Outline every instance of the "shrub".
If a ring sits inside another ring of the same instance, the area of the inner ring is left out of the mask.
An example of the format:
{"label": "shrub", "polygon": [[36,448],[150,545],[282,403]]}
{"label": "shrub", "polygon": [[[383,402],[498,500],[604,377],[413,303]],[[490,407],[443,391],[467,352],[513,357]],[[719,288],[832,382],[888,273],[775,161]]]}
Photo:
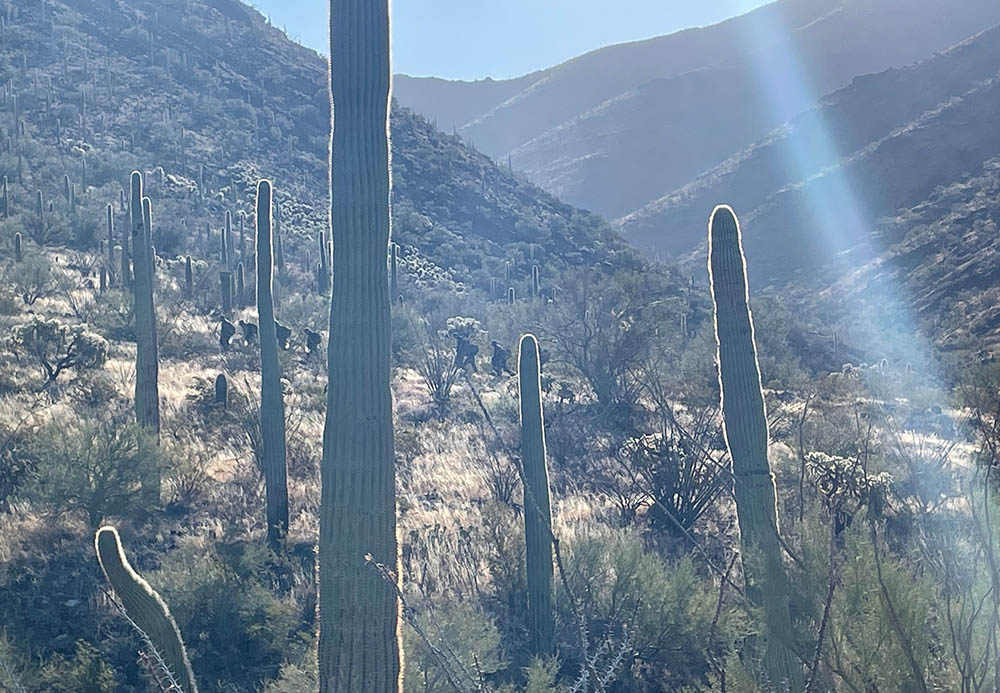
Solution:
{"label": "shrub", "polygon": [[[465,673],[479,672],[488,676],[498,671],[503,664],[500,648],[500,634],[493,622],[477,608],[466,603],[459,602],[427,609],[415,616],[416,624],[424,633],[432,645],[445,655],[447,664],[443,663],[409,622],[404,627],[403,635],[405,656],[404,693],[451,693],[454,689],[447,677],[445,666],[465,679]],[[472,685],[476,681],[465,681]]]}
{"label": "shrub", "polygon": [[61,421],[48,424],[33,440],[34,470],[26,496],[53,513],[81,512],[85,514],[91,527],[96,529],[106,517],[128,515],[140,507],[139,482],[161,465],[159,452],[136,424],[121,422],[96,422],[80,419],[71,422]]}
{"label": "shrub", "polygon": [[[563,542],[563,557],[569,583],[574,595],[581,601],[592,639],[597,642],[607,639],[613,651],[626,628],[631,635],[631,662],[626,661],[619,680],[623,691],[646,690],[655,683],[654,690],[676,690],[685,686],[707,685],[715,661],[722,657],[732,640],[733,621],[725,610],[716,623],[718,589],[713,583],[697,576],[689,558],[668,562],[645,550],[638,537],[625,531],[594,529]],[[558,620],[564,652],[579,653],[579,627],[564,589],[557,590]]]}
{"label": "shrub", "polygon": [[56,321],[35,317],[33,321],[15,326],[12,337],[14,348],[32,358],[41,367],[45,381],[44,387],[55,382],[62,373],[68,370],[84,371],[102,366],[107,358],[109,346],[105,340],[82,325],[66,326]]}
{"label": "shrub", "polygon": [[[149,578],[168,603],[182,633],[194,670],[204,690],[257,691],[263,682],[277,678],[285,660],[303,658],[310,645],[313,601],[307,572],[289,564],[263,547],[246,544],[219,545],[215,550],[189,543],[166,555],[159,571]],[[303,594],[306,602],[298,605],[291,597],[278,596],[273,590],[277,575],[294,574]]]}
{"label": "shrub", "polygon": [[41,677],[47,691],[51,693],[114,693],[117,688],[114,672],[101,656],[100,652],[93,645],[79,640],[76,644],[76,651],[73,657],[69,659],[57,654],[52,657],[42,668]]}

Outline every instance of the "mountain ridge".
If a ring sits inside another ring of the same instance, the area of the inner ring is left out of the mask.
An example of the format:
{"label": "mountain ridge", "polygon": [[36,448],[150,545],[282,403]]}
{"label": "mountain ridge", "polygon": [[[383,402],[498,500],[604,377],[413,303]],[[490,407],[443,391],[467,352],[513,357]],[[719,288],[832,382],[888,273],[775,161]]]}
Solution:
{"label": "mountain ridge", "polygon": [[[983,0],[964,0],[946,7],[924,0],[917,2],[840,0],[835,7],[818,2],[777,2],[718,24],[594,51],[544,71],[514,96],[494,99],[495,105],[472,120],[448,116],[448,98],[425,110],[425,116],[456,125],[460,135],[494,158],[511,162],[531,180],[567,201],[615,220],[682,186],[816,103],[822,96],[848,84],[856,76],[910,64],[963,41],[1000,20],[1000,8]],[[718,105],[713,101],[727,70],[737,70],[728,81],[737,82],[741,97],[754,88],[763,92],[749,123],[742,121],[750,109],[734,104],[741,115],[716,116],[711,127],[699,127],[699,117]],[[683,93],[669,89],[654,97],[657,80],[678,78],[702,68],[703,89]],[[615,110],[602,106],[643,87],[647,98]],[[671,103],[678,122],[688,124],[680,133],[669,118],[657,118],[661,104]],[[402,84],[397,95],[404,104],[413,99],[411,85]],[[731,138],[727,146],[712,146],[720,130]],[[675,161],[671,149],[687,149]],[[767,80],[790,86],[786,90],[768,84]],[[778,69],[771,77],[764,66]],[[722,70],[713,80],[708,73]]]}

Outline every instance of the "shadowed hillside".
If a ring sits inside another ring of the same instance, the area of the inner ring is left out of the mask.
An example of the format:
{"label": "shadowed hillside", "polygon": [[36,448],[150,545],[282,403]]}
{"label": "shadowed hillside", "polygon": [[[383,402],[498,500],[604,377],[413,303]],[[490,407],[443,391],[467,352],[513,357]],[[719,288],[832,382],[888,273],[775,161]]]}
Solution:
{"label": "shadowed hillside", "polygon": [[[326,218],[329,113],[325,63],[317,54],[291,42],[253,10],[230,0],[155,3],[80,1],[15,8],[4,48],[6,78],[12,81],[26,141],[13,140],[26,162],[17,176],[17,157],[8,150],[2,161],[16,199],[28,201],[40,188],[49,196],[61,186],[62,169],[77,170],[85,158],[90,168],[86,188],[78,190],[80,203],[95,211],[94,224],[100,220],[97,198],[115,199],[130,166],[162,167],[169,185],[159,194],[176,207],[163,219],[165,240],[157,244],[159,253],[174,254],[189,246],[188,239],[206,223],[220,224],[227,199],[239,211],[250,212],[250,195],[257,175],[274,177],[288,232],[289,257],[302,258]],[[403,108],[393,113],[396,196],[395,239],[412,262],[432,274],[487,290],[490,276],[500,276],[504,262],[532,255],[558,264],[634,262],[624,245],[599,219],[566,206],[440,132]],[[201,182],[206,188],[203,201],[187,194]],[[531,266],[517,265],[514,276],[528,277]]]}

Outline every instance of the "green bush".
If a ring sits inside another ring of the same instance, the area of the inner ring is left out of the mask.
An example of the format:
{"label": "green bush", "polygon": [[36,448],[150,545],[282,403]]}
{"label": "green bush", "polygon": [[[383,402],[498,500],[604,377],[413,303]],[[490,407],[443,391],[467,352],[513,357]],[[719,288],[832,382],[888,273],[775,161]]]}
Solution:
{"label": "green bush", "polygon": [[85,515],[91,528],[97,528],[105,518],[126,516],[141,508],[139,486],[141,480],[161,465],[160,453],[136,424],[117,421],[96,422],[78,418],[73,421],[59,421],[48,424],[33,437],[30,447],[34,462],[34,468],[25,496],[53,514],[76,512]]}
{"label": "green bush", "polygon": [[[207,691],[257,691],[264,682],[277,678],[284,662],[304,656],[312,640],[312,614],[315,607],[311,594],[311,574],[260,546],[249,544],[218,545],[215,550],[190,543],[166,555],[159,571],[148,577],[168,603],[182,633],[200,688]],[[289,580],[290,574],[297,587],[287,595],[276,594],[276,588]],[[297,592],[303,599],[302,604],[293,598]]]}
{"label": "green bush", "polygon": [[97,648],[83,641],[77,641],[74,657],[68,659],[58,654],[53,656],[42,668],[40,677],[44,685],[43,689],[49,693],[113,693],[118,689],[113,669],[105,662]]}
{"label": "green bush", "polygon": [[[627,532],[596,527],[564,541],[562,551],[569,584],[587,619],[592,640],[609,639],[613,651],[627,630],[631,635],[631,661],[624,662],[618,682],[622,691],[659,690],[676,690],[684,686],[707,685],[715,661],[722,657],[733,641],[737,621],[726,608],[715,622],[718,588],[712,581],[697,576],[691,560],[685,558],[668,562],[646,550],[637,536]],[[557,617],[563,653],[579,653],[579,625],[574,618],[565,590],[557,589]]]}
{"label": "green bush", "polygon": [[403,636],[405,657],[404,693],[451,693],[454,689],[447,677],[445,667],[460,672],[481,672],[485,677],[493,674],[503,666],[499,631],[487,615],[468,603],[458,602],[424,610],[416,616],[416,623],[433,646],[447,657],[445,665],[410,623],[404,625]]}

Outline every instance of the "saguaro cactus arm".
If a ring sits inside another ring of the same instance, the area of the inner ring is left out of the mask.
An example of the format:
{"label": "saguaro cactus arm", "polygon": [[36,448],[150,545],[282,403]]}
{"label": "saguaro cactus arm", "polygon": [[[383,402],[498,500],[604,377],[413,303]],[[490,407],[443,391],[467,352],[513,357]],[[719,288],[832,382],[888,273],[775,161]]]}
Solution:
{"label": "saguaro cactus arm", "polygon": [[141,634],[154,648],[176,684],[180,686],[182,693],[197,693],[197,687],[179,630],[166,604],[145,580],[133,570],[124,553],[118,534],[114,527],[106,526],[98,530],[95,537],[95,548],[103,572],[128,617]]}

